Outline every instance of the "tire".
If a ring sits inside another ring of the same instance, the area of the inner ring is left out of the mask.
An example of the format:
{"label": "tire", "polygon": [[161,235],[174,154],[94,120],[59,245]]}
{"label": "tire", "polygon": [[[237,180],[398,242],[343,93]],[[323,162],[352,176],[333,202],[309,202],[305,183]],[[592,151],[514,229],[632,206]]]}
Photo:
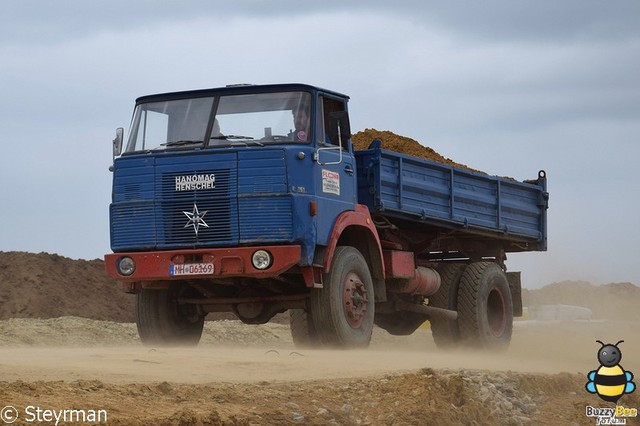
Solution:
{"label": "tire", "polygon": [[490,349],[506,349],[510,343],[513,326],[513,305],[506,275],[498,265],[492,262],[476,262],[467,267],[462,276],[458,293],[458,323],[461,339],[467,344],[474,347]]}
{"label": "tire", "polygon": [[143,344],[147,346],[194,346],[199,343],[202,333],[205,315],[198,312],[196,305],[179,305],[177,301],[178,297],[193,296],[191,289],[175,284],[171,284],[168,289],[144,289],[136,296],[136,322],[139,336]]}
{"label": "tire", "polygon": [[338,246],[336,250],[329,273],[323,276],[324,287],[320,289],[312,289],[309,304],[311,317],[321,343],[326,346],[342,348],[350,348],[365,347],[369,345],[373,329],[375,309],[373,284],[368,265],[361,253],[355,248],[348,246]]}
{"label": "tire", "polygon": [[320,344],[317,333],[313,324],[309,313],[303,309],[289,309],[290,330],[294,345],[299,348],[312,348],[320,346]]}
{"label": "tire", "polygon": [[[461,277],[467,265],[459,263],[453,263],[444,265],[438,269],[441,279],[441,286],[438,292],[429,298],[429,305],[435,307],[453,310],[457,310],[458,302],[458,291]],[[432,335],[437,347],[445,349],[455,347],[460,341],[460,334],[457,321],[452,321],[444,318],[434,317],[430,319]]]}

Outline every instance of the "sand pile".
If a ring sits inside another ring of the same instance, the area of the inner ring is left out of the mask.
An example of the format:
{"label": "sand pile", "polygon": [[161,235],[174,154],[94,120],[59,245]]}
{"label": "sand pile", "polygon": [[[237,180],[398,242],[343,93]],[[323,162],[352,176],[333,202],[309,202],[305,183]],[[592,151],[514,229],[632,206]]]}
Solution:
{"label": "sand pile", "polygon": [[592,311],[594,319],[625,320],[640,321],[640,311],[638,307],[640,303],[640,287],[630,283],[612,283],[604,285],[594,285],[588,282],[580,281],[562,281],[564,282],[553,283],[542,288],[533,290],[523,289],[523,305],[533,307],[547,305],[567,305],[585,307]]}
{"label": "sand pile", "polygon": [[134,297],[122,292],[118,284],[106,275],[104,263],[101,259],[89,260],[76,260],[50,253],[0,252],[0,319],[17,318],[53,318],[63,316],[75,316],[100,320],[106,320],[131,323],[134,319]]}
{"label": "sand pile", "polygon": [[356,150],[366,150],[374,139],[379,139],[382,143],[382,148],[388,150],[433,161],[452,166],[469,170],[478,171],[463,164],[458,163],[441,155],[431,148],[423,145],[417,141],[408,137],[399,135],[389,131],[382,131],[374,129],[366,129],[352,135],[352,141]]}

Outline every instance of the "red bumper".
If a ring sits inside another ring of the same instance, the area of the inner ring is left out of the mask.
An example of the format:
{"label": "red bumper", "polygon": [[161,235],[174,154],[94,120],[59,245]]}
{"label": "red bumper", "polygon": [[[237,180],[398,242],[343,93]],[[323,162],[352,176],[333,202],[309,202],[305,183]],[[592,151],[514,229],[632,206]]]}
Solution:
{"label": "red bumper", "polygon": [[[184,250],[174,250],[146,252],[117,253],[105,255],[105,262],[106,270],[109,276],[120,281],[142,281],[205,278],[240,277],[268,278],[277,276],[299,263],[301,256],[301,246],[297,245],[281,246],[243,247],[232,248]],[[252,256],[258,250],[267,250],[272,256],[273,262],[267,269],[261,270],[255,268],[252,263]],[[135,271],[129,275],[123,275],[118,272],[118,265],[121,259],[127,257],[131,258],[135,263]]]}

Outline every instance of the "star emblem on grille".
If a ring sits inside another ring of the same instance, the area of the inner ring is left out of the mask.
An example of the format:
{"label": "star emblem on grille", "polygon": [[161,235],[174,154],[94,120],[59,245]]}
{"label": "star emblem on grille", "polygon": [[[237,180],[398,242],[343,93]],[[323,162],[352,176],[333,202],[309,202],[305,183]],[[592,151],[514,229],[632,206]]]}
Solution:
{"label": "star emblem on grille", "polygon": [[208,212],[208,211],[199,212],[197,205],[194,203],[192,212],[185,211],[181,212],[189,219],[184,228],[193,227],[196,237],[198,234],[200,226],[207,228],[210,226],[204,221],[204,218]]}

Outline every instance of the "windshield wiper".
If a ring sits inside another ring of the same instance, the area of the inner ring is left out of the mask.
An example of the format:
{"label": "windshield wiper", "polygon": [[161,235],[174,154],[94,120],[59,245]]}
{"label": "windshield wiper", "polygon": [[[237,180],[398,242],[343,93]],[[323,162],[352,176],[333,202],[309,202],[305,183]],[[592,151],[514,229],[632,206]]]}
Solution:
{"label": "windshield wiper", "polygon": [[180,146],[192,144],[201,144],[204,142],[201,140],[179,140],[177,141],[172,141],[161,144],[163,146],[171,147],[172,146]]}
{"label": "windshield wiper", "polygon": [[[245,146],[251,143],[255,144],[259,146],[264,146],[264,144],[258,141],[254,140],[254,138],[250,136],[230,135],[222,135],[218,136],[214,136],[209,139],[224,140],[232,140],[237,139],[239,140],[231,144],[232,145],[244,144]],[[244,139],[240,141],[239,139]]]}
{"label": "windshield wiper", "polygon": [[210,138],[213,139],[222,140],[235,139],[243,139],[250,140],[254,139],[254,138],[250,136],[232,135],[222,135],[218,136],[214,136]]}

